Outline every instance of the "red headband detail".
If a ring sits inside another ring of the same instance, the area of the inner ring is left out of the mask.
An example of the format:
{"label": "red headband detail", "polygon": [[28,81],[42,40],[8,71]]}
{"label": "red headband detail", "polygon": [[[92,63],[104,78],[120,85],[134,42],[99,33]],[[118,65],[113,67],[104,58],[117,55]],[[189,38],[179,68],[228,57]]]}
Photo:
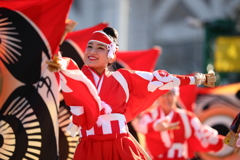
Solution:
{"label": "red headband detail", "polygon": [[99,32],[94,32],[91,37],[89,41],[99,41],[106,44],[110,44],[113,42],[108,38],[110,37],[106,37],[108,36],[103,33]]}

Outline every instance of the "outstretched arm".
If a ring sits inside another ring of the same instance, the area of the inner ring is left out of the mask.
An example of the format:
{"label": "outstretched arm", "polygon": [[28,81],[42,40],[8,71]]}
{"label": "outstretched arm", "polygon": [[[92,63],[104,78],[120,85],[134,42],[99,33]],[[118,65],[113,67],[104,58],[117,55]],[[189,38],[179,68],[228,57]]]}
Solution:
{"label": "outstretched arm", "polygon": [[201,73],[196,73],[194,76],[195,80],[195,84],[197,85],[201,85],[202,84],[208,87],[215,87],[216,77],[214,73],[203,74]]}

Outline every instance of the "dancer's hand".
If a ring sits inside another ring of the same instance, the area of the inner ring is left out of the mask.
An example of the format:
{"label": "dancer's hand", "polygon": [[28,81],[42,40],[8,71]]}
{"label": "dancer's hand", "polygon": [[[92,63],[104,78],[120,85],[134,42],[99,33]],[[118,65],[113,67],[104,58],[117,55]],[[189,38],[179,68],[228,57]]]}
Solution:
{"label": "dancer's hand", "polygon": [[61,67],[60,60],[58,57],[58,55],[54,55],[53,60],[47,61],[46,62],[48,65],[47,69],[51,72],[56,72],[60,71]]}
{"label": "dancer's hand", "polygon": [[214,73],[208,73],[210,74],[205,74],[206,79],[204,83],[203,84],[208,87],[215,87],[216,77]]}
{"label": "dancer's hand", "polygon": [[180,128],[179,123],[181,122],[177,121],[179,122],[168,123],[167,121],[169,121],[167,119],[162,121],[158,123],[157,122],[156,129],[159,131],[163,131],[172,130],[179,129]]}
{"label": "dancer's hand", "polygon": [[216,77],[214,73],[214,72],[206,74],[198,73],[197,73],[194,75],[195,79],[195,84],[198,85],[198,86],[203,84],[204,86],[211,87],[215,87]]}

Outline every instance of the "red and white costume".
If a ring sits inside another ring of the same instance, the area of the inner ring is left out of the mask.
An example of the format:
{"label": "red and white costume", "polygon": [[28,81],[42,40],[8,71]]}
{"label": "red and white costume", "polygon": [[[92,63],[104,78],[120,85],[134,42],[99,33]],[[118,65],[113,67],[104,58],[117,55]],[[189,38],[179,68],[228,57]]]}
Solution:
{"label": "red and white costume", "polygon": [[[80,71],[74,62],[70,58],[65,58],[62,64],[62,68],[60,72],[62,90],[65,101],[71,108],[72,116],[72,120],[75,125],[81,127],[80,132],[81,140],[76,149],[74,157],[74,160],[90,160],[118,160],[125,159],[129,160],[140,159],[144,159],[144,157],[140,150],[135,145],[129,136],[128,129],[126,124],[151,105],[160,95],[165,93],[169,90],[176,86],[194,84],[195,82],[194,77],[188,76],[184,76],[172,75],[163,70],[159,70],[152,73],[148,72],[136,71],[121,69],[115,72],[111,72],[106,69],[100,76],[93,70],[85,65]],[[99,37],[100,32],[95,32],[97,33],[90,39],[106,43],[109,50],[109,57],[113,57],[112,56],[116,50],[112,48],[116,46],[105,37]]]}
{"label": "red and white costume", "polygon": [[[149,112],[144,113],[139,120],[134,126],[137,131],[141,133],[145,134],[146,146],[149,153],[152,156],[153,160],[183,160],[194,157],[194,152],[200,151],[201,152],[219,151],[223,149],[223,145],[222,140],[223,140],[223,136],[218,135],[218,131],[206,125],[202,125],[198,118],[191,112],[181,109],[177,108],[173,110],[166,116],[160,106],[159,108],[155,108]],[[162,132],[156,131],[156,124],[164,119],[168,119],[169,123],[179,122],[180,129],[165,131]]]}

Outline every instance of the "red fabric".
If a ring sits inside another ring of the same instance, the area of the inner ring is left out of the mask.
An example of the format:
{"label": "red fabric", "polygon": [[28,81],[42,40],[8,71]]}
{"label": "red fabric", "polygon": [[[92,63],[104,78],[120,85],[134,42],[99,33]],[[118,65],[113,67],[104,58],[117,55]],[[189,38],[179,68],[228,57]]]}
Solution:
{"label": "red fabric", "polygon": [[[86,66],[82,66],[82,71],[75,71],[77,68],[68,67],[75,70],[72,73],[79,73],[83,72],[87,79],[92,82],[92,87],[100,91],[98,94],[101,99],[111,107],[113,113],[117,113],[124,114],[128,123],[140,113],[147,108],[162,94],[173,88],[173,87],[179,83],[173,83],[180,81],[180,85],[185,85],[190,83],[190,76],[178,76],[174,77],[164,70],[160,70],[153,73],[147,72],[127,70],[125,69],[119,69],[117,72],[122,75],[121,80],[122,82],[125,78],[127,84],[125,89],[129,88],[129,100],[126,102],[127,95],[122,86],[113,75],[116,73],[109,72],[106,68],[102,75],[97,78],[103,78],[101,85],[96,84],[93,74],[97,74],[88,67]],[[124,137],[117,137],[116,139],[108,138],[118,134],[113,134],[106,135],[89,135],[87,138],[83,137],[81,142],[77,148],[74,159],[102,159],[100,158],[109,159],[141,159],[141,154],[128,136]],[[91,110],[90,114],[85,116],[86,120],[84,122],[94,124],[99,113],[96,104],[89,104],[93,103],[94,99],[90,100],[87,99],[91,93],[85,89],[85,86],[81,87],[82,81],[78,82],[78,78],[84,75],[73,75],[73,79],[68,79],[69,75],[65,74],[61,82],[63,82],[66,77],[67,86],[74,92],[68,92],[63,96],[66,100],[66,94],[75,94],[74,99],[69,98],[69,102],[75,106],[84,106],[84,115],[86,110]],[[94,134],[101,133],[101,127],[97,128],[94,128]],[[61,83],[64,92],[65,87],[63,87],[63,83]],[[87,128],[85,127],[80,131],[83,131]],[[71,84],[72,80],[77,81]],[[82,105],[83,101],[87,103]],[[61,71],[63,75],[65,71]],[[81,134],[86,136],[86,133]],[[117,131],[114,128],[113,131]],[[71,64],[76,64],[74,63],[68,63]],[[83,123],[81,122],[75,122],[78,123]],[[97,79],[98,81],[102,81]]]}
{"label": "red fabric", "polygon": [[81,139],[76,149],[74,157],[74,160],[145,160],[144,156],[136,146],[129,136],[128,134],[109,134],[111,135],[90,136],[82,138]]}
{"label": "red fabric", "polygon": [[135,70],[147,71],[151,72],[154,71],[158,58],[161,54],[161,48],[159,47],[156,47],[146,50],[126,51],[118,51],[117,53],[117,57],[116,61],[120,64],[125,68]]}
{"label": "red fabric", "polygon": [[111,125],[114,126],[112,128],[112,132],[115,133],[119,133],[120,131],[119,127],[117,127],[119,124],[118,125],[118,121],[111,121]]}
{"label": "red fabric", "polygon": [[[161,159],[163,158],[158,158],[155,157],[151,159],[154,160],[175,160],[177,159],[175,158],[167,158]],[[179,158],[177,160],[187,160],[184,158]],[[177,154],[176,152],[175,154]]]}
{"label": "red fabric", "polygon": [[[84,78],[81,77],[81,75],[77,75],[72,76],[61,70],[60,74],[62,75],[61,80],[62,80],[61,84],[62,88],[62,94],[63,94],[66,105],[71,106],[83,106],[84,108],[84,114],[79,116],[73,115],[73,123],[76,125],[80,126],[84,129],[91,129],[96,122],[100,112],[99,106],[100,102],[100,100],[97,94],[97,91],[89,89],[88,84],[82,81],[83,79],[87,80],[91,83],[83,74]],[[77,64],[68,58],[64,58],[68,61],[68,68],[66,68],[70,71],[78,70],[81,72],[78,67]],[[65,89],[63,84],[66,84],[68,88],[70,88],[71,91]],[[76,77],[82,78],[82,79],[78,80],[74,79]],[[93,86],[92,89],[96,89]],[[64,77],[66,81],[63,80]]]}
{"label": "red fabric", "polygon": [[[128,103],[128,106],[124,114],[128,122],[130,121],[143,111],[147,109],[160,95],[164,94],[170,90],[172,88],[161,90],[162,89],[157,89],[153,92],[148,91],[148,86],[150,82],[158,82],[159,80],[158,81],[155,75],[152,80],[147,80],[143,78],[134,72],[123,69],[119,69],[118,71],[125,77],[129,87],[130,95]],[[163,70],[158,70],[157,73],[165,78],[169,78],[162,82],[164,86],[168,84],[169,84],[169,86],[173,85],[172,83],[172,79],[170,75],[167,71]],[[189,85],[190,81],[190,77],[188,76],[183,76],[175,75],[175,77],[179,78],[180,82],[180,86],[185,85]],[[161,86],[158,87],[161,88]]]}
{"label": "red fabric", "polygon": [[[134,118],[140,113],[144,110],[148,108],[159,96],[159,95],[163,94],[170,89],[165,89],[163,90],[157,89],[153,92],[148,91],[148,86],[151,81],[144,78],[135,73],[134,71],[122,69],[117,70],[122,74],[128,84],[128,88],[130,93],[128,102],[125,104],[126,96],[125,92],[122,87],[118,82],[111,74],[108,70],[105,71],[101,88],[99,95],[102,101],[106,102],[112,109],[112,113],[117,113],[124,114],[128,122]],[[82,71],[91,82],[95,85],[91,70],[87,66],[83,66]],[[156,72],[162,75],[168,76],[169,80],[164,82],[163,86],[169,83],[170,87],[172,84],[172,78],[167,72],[163,70],[158,70],[160,71]],[[181,83],[180,85],[184,85],[189,84],[190,80],[189,81],[189,76],[179,76]],[[153,77],[152,81],[156,80]],[[146,72],[139,72],[143,74]]]}
{"label": "red fabric", "polygon": [[[158,107],[149,112],[144,113],[141,118],[139,122],[135,127],[139,132],[143,132],[146,137],[146,145],[148,150],[155,160],[171,160],[175,159],[180,160],[184,159],[183,157],[179,158],[176,152],[173,158],[168,157],[169,151],[174,143],[180,144],[184,144],[186,141],[187,147],[187,154],[188,158],[193,158],[195,152],[201,152],[218,151],[224,147],[222,141],[224,136],[218,135],[216,136],[211,133],[211,131],[207,130],[204,125],[200,124],[200,130],[195,130],[196,126],[192,126],[194,125],[193,121],[196,117],[194,113],[187,111],[184,113],[187,117],[188,124],[184,122],[180,115],[180,111],[183,109],[174,109],[174,114],[172,118],[171,123],[180,122],[179,127],[181,128],[175,130],[167,131],[171,139],[171,144],[170,148],[165,146],[164,143],[163,137],[160,136],[162,132],[158,132],[152,129],[153,123],[158,120],[166,117],[162,117],[161,114],[162,111],[160,107]],[[184,126],[189,124],[191,131],[191,135],[187,140],[185,136],[186,131]],[[210,140],[217,138],[218,140],[216,144],[210,143]],[[205,146],[203,146],[202,141],[204,141],[208,144]],[[147,129],[144,133],[144,129],[147,125]],[[157,157],[162,154],[161,158]]]}
{"label": "red fabric", "polygon": [[[170,149],[164,146],[165,145],[161,139],[160,134],[160,133],[155,131],[153,128],[153,123],[155,122],[152,122],[147,125],[148,129],[148,134],[145,136],[147,136],[145,140],[146,141],[146,145],[148,149],[150,156],[151,154],[153,158],[157,158],[159,154],[168,153],[166,152]],[[170,142],[172,145],[174,140],[173,131],[171,130],[165,132],[168,132],[170,138]],[[181,137],[180,135],[179,137]],[[165,156],[164,158],[166,158]]]}
{"label": "red fabric", "polygon": [[[195,103],[197,95],[198,87],[195,85],[188,85],[186,86],[181,86],[179,87],[179,91],[180,95],[179,96],[180,100],[183,104],[185,108],[183,109],[185,109],[192,112],[194,111]],[[190,76],[194,76],[194,73],[190,74],[188,75]]]}
{"label": "red fabric", "polygon": [[108,44],[112,43],[111,42],[111,40],[104,34],[100,32],[94,32],[90,38],[89,40],[94,40],[98,41]]}
{"label": "red fabric", "polygon": [[[134,71],[122,69],[117,70],[121,73],[126,80],[127,81],[130,94],[129,100],[126,105],[126,102],[125,104],[126,97],[125,93],[122,87],[117,81],[109,72],[110,71],[106,71],[104,79],[102,83],[102,87],[99,96],[102,98],[100,99],[110,105],[112,109],[112,113],[119,113],[124,114],[128,122],[132,120],[134,118],[140,113],[146,109],[161,95],[167,92],[168,90],[169,89],[161,90],[157,89],[153,92],[148,91],[148,86],[151,81],[144,78],[135,73]],[[91,80],[93,84],[95,83],[93,79],[92,78],[92,74],[89,69],[86,69],[89,67],[84,66],[82,69],[83,73]],[[179,76],[181,83],[180,85],[184,85],[189,84],[190,80],[189,81],[189,76]],[[163,70],[159,70],[158,73],[167,76],[170,74]],[[172,81],[170,77],[169,81],[165,81],[163,85],[169,83],[167,82],[172,83]],[[119,98],[114,98],[114,97],[118,97]],[[142,72],[140,73],[144,73],[146,72]]]}
{"label": "red fabric", "polygon": [[128,132],[128,128],[127,128],[125,120],[124,122],[120,120],[110,120],[112,121],[107,121],[109,122],[108,125],[102,125],[100,126],[96,124],[92,127],[90,133],[89,130],[81,129],[80,132],[81,137],[84,137],[92,135],[100,135],[115,134],[119,134],[126,133]]}
{"label": "red fabric", "polygon": [[62,0],[60,4],[58,0],[31,0],[27,1],[1,1],[0,7],[4,7],[13,10],[19,11],[26,16],[29,20],[33,22],[43,34],[46,38],[48,42],[50,45],[52,53],[57,53],[59,44],[65,28],[65,21],[68,15],[69,10],[73,0]]}
{"label": "red fabric", "polygon": [[194,111],[194,105],[196,100],[197,94],[197,86],[195,85],[186,85],[188,86],[183,86],[179,87],[180,89],[180,95],[179,97],[184,105],[185,109],[192,112]]}
{"label": "red fabric", "polygon": [[[80,30],[76,31],[70,33],[66,36],[65,41],[70,40],[76,43],[81,50],[82,52],[84,51],[91,36],[94,31],[102,30],[103,29],[108,26],[108,23],[107,23],[101,22],[103,23],[100,23],[94,26]],[[80,53],[79,53],[80,55],[84,53]]]}
{"label": "red fabric", "polygon": [[220,135],[218,135],[219,140],[217,144],[213,145],[214,144],[210,144],[207,148],[205,148],[201,145],[195,145],[199,143],[199,140],[193,137],[190,137],[188,141],[189,146],[192,146],[188,148],[188,153],[192,153],[193,154],[189,154],[193,157],[194,157],[194,152],[207,152],[212,151],[216,152],[223,148],[223,142],[222,142],[224,138],[224,136]]}

